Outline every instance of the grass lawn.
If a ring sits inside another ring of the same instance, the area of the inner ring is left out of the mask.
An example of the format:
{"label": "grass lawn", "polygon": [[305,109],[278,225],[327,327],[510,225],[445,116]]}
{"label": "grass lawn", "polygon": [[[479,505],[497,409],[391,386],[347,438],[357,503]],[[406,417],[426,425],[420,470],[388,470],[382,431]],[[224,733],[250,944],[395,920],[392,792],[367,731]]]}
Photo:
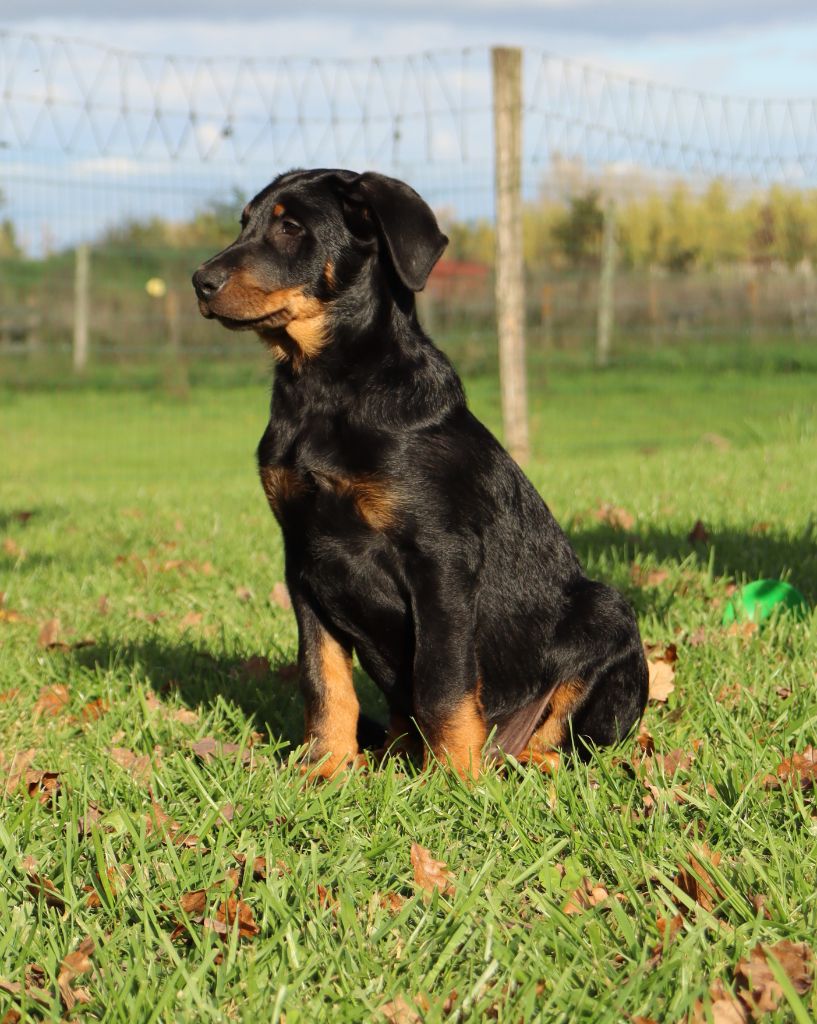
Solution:
{"label": "grass lawn", "polygon": [[[752,986],[769,1022],[817,1019],[817,990],[773,964],[747,988],[745,963],[758,943],[817,942],[817,813],[814,787],[763,784],[783,761],[817,741],[817,622],[779,618],[752,635],[731,635],[720,624],[730,582],[785,575],[817,603],[817,376],[812,372],[654,368],[558,372],[533,400],[534,457],[529,473],[571,535],[589,571],[623,589],[636,608],[645,640],[677,646],[674,691],[645,714],[656,752],[648,756],[634,740],[551,776],[512,765],[469,786],[441,770],[424,776],[398,760],[318,786],[304,783],[296,766],[301,730],[293,615],[268,597],[282,574],[282,543],[255,476],[253,453],[265,421],[266,387],[261,379],[238,382],[213,370],[181,401],[150,387],[0,390],[0,947],[0,1019],[146,1021],[516,1021],[744,1020]],[[412,843],[447,864],[448,876],[430,893],[415,879]],[[472,405],[496,429],[499,399],[493,380],[469,381]],[[370,683],[359,679],[364,706],[375,716],[383,711]],[[707,535],[695,544],[687,536],[700,518]]]}

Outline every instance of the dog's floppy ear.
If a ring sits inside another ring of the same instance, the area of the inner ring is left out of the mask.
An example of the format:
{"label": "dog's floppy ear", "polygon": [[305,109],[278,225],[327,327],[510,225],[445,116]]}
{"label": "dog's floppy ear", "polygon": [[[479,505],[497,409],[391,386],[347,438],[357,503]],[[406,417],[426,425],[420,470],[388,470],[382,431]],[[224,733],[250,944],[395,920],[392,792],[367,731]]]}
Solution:
{"label": "dog's floppy ear", "polygon": [[422,290],[432,269],[448,243],[448,239],[440,230],[434,214],[428,205],[410,186],[399,180],[374,172],[365,172],[343,181],[343,193],[351,204],[370,210],[375,224],[386,243],[391,260],[401,281],[413,292]]}

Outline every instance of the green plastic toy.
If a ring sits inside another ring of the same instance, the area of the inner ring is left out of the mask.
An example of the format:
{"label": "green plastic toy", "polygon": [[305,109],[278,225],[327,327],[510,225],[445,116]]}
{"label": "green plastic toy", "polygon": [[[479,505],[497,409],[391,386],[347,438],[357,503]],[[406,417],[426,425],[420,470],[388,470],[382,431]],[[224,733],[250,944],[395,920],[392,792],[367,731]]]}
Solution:
{"label": "green plastic toy", "polygon": [[736,591],[724,611],[723,624],[727,625],[736,621],[753,621],[759,623],[769,619],[778,609],[788,611],[800,618],[805,618],[809,612],[809,607],[803,595],[792,585],[784,581],[771,579],[762,579],[747,584]]}

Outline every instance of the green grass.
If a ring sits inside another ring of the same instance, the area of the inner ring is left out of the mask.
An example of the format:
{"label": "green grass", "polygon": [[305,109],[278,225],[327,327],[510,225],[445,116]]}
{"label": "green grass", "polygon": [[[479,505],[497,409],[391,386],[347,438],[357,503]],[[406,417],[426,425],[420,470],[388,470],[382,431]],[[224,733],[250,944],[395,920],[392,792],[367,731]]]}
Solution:
{"label": "green grass", "polygon": [[[321,786],[305,785],[297,768],[300,704],[290,672],[297,639],[292,616],[266,597],[283,572],[281,542],[256,480],[252,452],[265,422],[266,388],[255,372],[200,372],[186,401],[164,396],[136,373],[133,388],[97,388],[5,390],[0,408],[0,591],[6,592],[0,644],[0,791],[14,753],[34,747],[33,769],[59,772],[60,789],[49,804],[15,791],[0,798],[0,978],[23,984],[32,963],[44,970],[40,1004],[0,992],[0,1016],[13,1005],[32,1019],[59,1020],[58,966],[86,935],[94,939],[93,970],[75,979],[90,995],[70,1016],[105,1021],[387,1021],[381,1007],[401,997],[427,1022],[445,1019],[444,1001],[456,990],[450,1020],[618,1022],[636,1015],[679,1022],[719,977],[731,988],[736,964],[760,941],[813,940],[817,925],[817,817],[813,792],[764,789],[763,776],[816,737],[817,621],[777,620],[746,641],[719,627],[728,581],[783,575],[817,602],[816,506],[817,414],[812,373],[671,367],[664,358],[641,370],[555,372],[533,396],[534,480],[570,533],[589,571],[623,589],[636,607],[645,639],[678,644],[676,688],[666,705],[650,704],[645,720],[659,751],[698,752],[672,781],[655,768],[656,806],[630,761],[634,742],[551,776],[512,766],[469,787],[444,771],[423,776],[398,760]],[[210,885],[208,915],[214,917],[235,852],[266,857],[268,879],[238,881],[260,931],[254,938],[223,937],[191,920],[188,935],[171,939],[183,893]],[[673,879],[701,842],[720,853],[713,910],[685,901]],[[456,892],[425,900],[415,887],[409,852],[415,841],[449,864]],[[250,765],[234,754],[204,763],[189,747],[204,736],[245,745],[256,731]],[[770,1021],[811,1020],[817,1016],[816,991],[799,996],[789,986]],[[584,877],[605,887],[612,897],[578,915],[564,913],[570,895]],[[23,857],[33,857],[65,901],[56,909],[28,890]],[[496,429],[499,397],[493,380],[468,383],[475,410]],[[51,717],[34,712],[42,687],[68,686],[68,704]],[[147,780],[110,759],[113,746],[153,759]],[[632,513],[633,529],[616,530],[593,515],[603,501]],[[657,958],[658,918],[671,919],[681,904],[684,926]],[[40,627],[55,617],[68,650],[47,650],[37,642]],[[147,825],[152,799],[179,824],[175,836]],[[668,574],[657,587],[635,585],[632,563]],[[371,684],[359,679],[364,705],[375,715],[383,713]],[[694,546],[686,537],[696,518],[705,522],[710,540]],[[108,712],[88,721],[82,708],[101,697]],[[79,833],[91,806],[102,815],[95,828]],[[754,895],[764,895],[766,915],[754,909]]]}

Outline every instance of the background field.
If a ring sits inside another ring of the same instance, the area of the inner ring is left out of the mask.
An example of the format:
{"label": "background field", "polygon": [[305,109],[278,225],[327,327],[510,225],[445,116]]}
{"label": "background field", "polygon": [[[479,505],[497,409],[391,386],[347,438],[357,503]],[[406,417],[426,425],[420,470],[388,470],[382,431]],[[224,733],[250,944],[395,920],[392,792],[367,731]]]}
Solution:
{"label": "background field", "polygon": [[[64,1008],[56,983],[62,960],[87,935],[95,941],[91,971],[63,983],[86,987],[89,1000],[71,1011],[79,1019],[116,1021],[345,1020],[589,1021],[681,1020],[720,978],[731,992],[737,963],[760,941],[812,940],[817,926],[814,791],[764,788],[763,777],[816,738],[817,623],[779,620],[752,636],[731,636],[719,625],[730,581],[789,575],[813,605],[817,595],[815,372],[803,356],[745,353],[737,370],[720,348],[673,365],[671,355],[601,373],[551,364],[532,395],[534,454],[529,474],[567,528],[589,571],[621,588],[635,605],[645,640],[678,646],[675,687],[666,704],[651,703],[645,721],[660,756],[646,758],[633,741],[551,776],[512,766],[469,787],[442,771],[423,778],[399,760],[319,787],[304,785],[295,763],[302,725],[292,666],[297,643],[292,614],[267,598],[282,573],[281,541],[254,475],[253,450],[265,422],[267,368],[259,363],[193,366],[185,397],[162,368],[96,369],[86,383],[66,390],[47,384],[48,374],[20,375],[0,396],[0,736],[0,775],[8,780],[30,750],[29,776],[0,799],[0,979],[29,986],[29,997],[0,992],[0,1013],[21,1006],[32,1019],[58,1019]],[[454,888],[431,896],[416,886],[410,851],[415,842],[449,865]],[[235,881],[258,929],[219,933],[219,909]],[[768,1020],[814,1020],[817,997],[788,985]],[[476,412],[497,428],[499,395],[492,376],[466,381]],[[224,883],[236,853],[267,858],[265,880],[248,871]],[[707,872],[700,891],[678,889],[678,871],[696,856]],[[237,749],[198,757],[190,745],[210,736]],[[585,909],[573,894],[585,878],[595,891]],[[363,678],[364,705],[375,717],[383,711]],[[699,518],[708,537],[694,544],[687,536]],[[179,909],[183,894],[206,887],[206,892]],[[678,933],[659,927],[680,913]]]}

